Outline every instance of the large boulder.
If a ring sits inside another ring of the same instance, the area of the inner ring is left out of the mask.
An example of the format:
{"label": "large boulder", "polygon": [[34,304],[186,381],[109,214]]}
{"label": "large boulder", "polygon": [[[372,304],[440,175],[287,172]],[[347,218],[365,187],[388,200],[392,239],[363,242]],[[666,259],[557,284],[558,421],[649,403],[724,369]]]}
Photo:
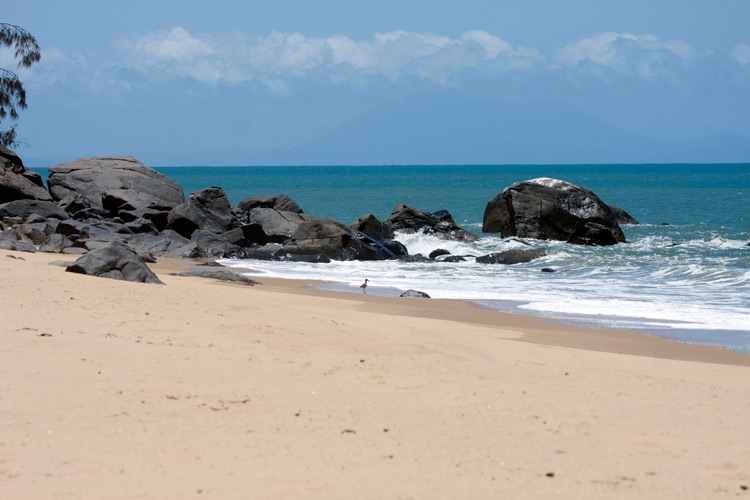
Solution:
{"label": "large boulder", "polygon": [[483,233],[499,233],[504,237],[515,236],[548,240],[559,240],[575,244],[590,245],[611,245],[625,242],[625,237],[609,207],[590,191],[574,184],[550,178],[539,178],[513,184],[505,189],[487,204],[484,215]]}
{"label": "large boulder", "polygon": [[[57,165],[49,168],[50,174],[47,181],[52,199],[59,201],[77,193],[83,196],[79,201],[87,206],[100,209],[128,211],[168,211],[184,201],[184,194],[181,186],[164,175],[144,165],[131,156],[114,156],[82,159]],[[105,197],[108,201],[108,207],[104,205]]]}
{"label": "large boulder", "polygon": [[182,203],[172,209],[168,215],[166,228],[174,231],[189,239],[193,232],[198,229],[214,233],[222,233],[232,229],[233,216],[230,203],[224,191],[219,187],[210,187],[192,194]]}
{"label": "large boulder", "polygon": [[26,168],[16,153],[0,145],[0,203],[4,203],[21,199],[52,200],[52,198],[45,188],[40,175]]}
{"label": "large boulder", "polygon": [[113,241],[105,246],[92,250],[65,268],[66,271],[100,277],[137,282],[163,284],[134,251],[119,241]]}
{"label": "large boulder", "polygon": [[269,243],[283,243],[291,238],[301,224],[307,222],[311,222],[315,220],[313,216],[306,214],[289,211],[283,211],[270,208],[259,208],[261,207],[250,210],[247,224],[243,228],[243,236],[252,243],[262,245]]}
{"label": "large boulder", "polygon": [[341,223],[329,218],[305,222],[300,225],[292,236],[290,242],[286,244],[279,250],[278,255],[282,256],[293,255],[322,255],[335,260],[382,260],[396,257],[390,250],[374,241],[362,237],[352,229]]}
{"label": "large boulder", "polygon": [[473,242],[478,241],[478,237],[458,226],[453,219],[450,213],[444,210],[438,212],[432,213],[403,204],[400,204],[395,207],[390,216],[384,222],[395,230],[410,233],[421,231],[443,239],[460,241]]}

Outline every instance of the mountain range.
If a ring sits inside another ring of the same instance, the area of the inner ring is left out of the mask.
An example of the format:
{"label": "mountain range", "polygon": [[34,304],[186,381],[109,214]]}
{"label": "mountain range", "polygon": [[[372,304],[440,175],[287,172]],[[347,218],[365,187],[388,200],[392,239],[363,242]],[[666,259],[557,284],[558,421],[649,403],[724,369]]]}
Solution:
{"label": "mountain range", "polygon": [[415,97],[382,105],[329,133],[289,149],[252,150],[239,148],[198,152],[130,152],[145,164],[155,166],[315,165],[518,164],[728,163],[750,162],[750,139],[733,133],[686,140],[664,140],[626,132],[566,102],[545,99],[522,103],[491,99],[471,99],[456,93],[442,93]]}

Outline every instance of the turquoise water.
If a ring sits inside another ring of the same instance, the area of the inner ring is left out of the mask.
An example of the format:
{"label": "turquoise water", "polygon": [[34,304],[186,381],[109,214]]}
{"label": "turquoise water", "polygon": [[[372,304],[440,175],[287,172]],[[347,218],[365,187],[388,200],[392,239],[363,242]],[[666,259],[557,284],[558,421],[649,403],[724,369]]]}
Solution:
{"label": "turquoise water", "polygon": [[[286,193],[308,213],[318,217],[330,217],[348,224],[370,212],[383,221],[397,204],[404,203],[429,211],[449,210],[459,224],[483,238],[477,244],[449,243],[423,235],[398,235],[411,253],[427,253],[438,247],[469,257],[512,248],[523,248],[518,242],[480,233],[485,204],[504,188],[517,181],[541,177],[556,177],[590,189],[607,203],[622,208],[642,223],[637,226],[623,226],[628,244],[603,248],[574,246],[556,242],[530,241],[549,250],[548,256],[532,263],[512,266],[480,265],[470,258],[464,263],[407,264],[398,262],[338,262],[323,264],[251,262],[258,275],[333,280],[336,288],[355,291],[366,276],[371,281],[367,293],[396,294],[411,287],[437,297],[472,300],[487,307],[542,316],[555,320],[607,327],[624,327],[685,342],[719,345],[736,351],[750,353],[750,228],[750,164],[714,165],[675,164],[665,165],[434,166],[319,167],[166,167],[157,169],[182,185],[186,194],[211,186],[221,186],[234,204],[249,196]],[[539,273],[542,267],[553,267],[556,273]],[[248,263],[227,261],[237,266]]]}

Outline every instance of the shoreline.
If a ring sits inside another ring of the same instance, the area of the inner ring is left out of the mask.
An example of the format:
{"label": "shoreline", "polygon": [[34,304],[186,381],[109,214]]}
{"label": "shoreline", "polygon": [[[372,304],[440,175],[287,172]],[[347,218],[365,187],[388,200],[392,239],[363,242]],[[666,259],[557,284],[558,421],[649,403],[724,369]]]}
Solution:
{"label": "shoreline", "polygon": [[306,288],[307,282],[261,278],[262,286],[250,286],[168,274],[192,266],[192,262],[165,260],[150,266],[166,285],[134,283],[68,273],[50,262],[75,260],[77,256],[0,252],[0,297],[6,309],[0,341],[0,490],[14,498],[82,497],[183,499],[187,497],[242,498],[250,492],[257,498],[478,498],[519,497],[598,498],[617,495],[633,498],[734,497],[748,495],[750,431],[746,423],[750,397],[750,357],[712,347],[681,344],[632,332],[592,329],[548,323],[537,317],[495,312],[464,301],[366,296]]}

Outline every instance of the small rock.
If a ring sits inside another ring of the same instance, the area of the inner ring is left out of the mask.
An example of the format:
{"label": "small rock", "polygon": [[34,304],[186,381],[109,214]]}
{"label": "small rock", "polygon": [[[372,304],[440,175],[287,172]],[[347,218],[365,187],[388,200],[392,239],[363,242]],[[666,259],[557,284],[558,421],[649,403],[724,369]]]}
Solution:
{"label": "small rock", "polygon": [[411,289],[410,289],[400,295],[400,297],[405,298],[429,298],[431,297],[427,294],[423,292]]}

